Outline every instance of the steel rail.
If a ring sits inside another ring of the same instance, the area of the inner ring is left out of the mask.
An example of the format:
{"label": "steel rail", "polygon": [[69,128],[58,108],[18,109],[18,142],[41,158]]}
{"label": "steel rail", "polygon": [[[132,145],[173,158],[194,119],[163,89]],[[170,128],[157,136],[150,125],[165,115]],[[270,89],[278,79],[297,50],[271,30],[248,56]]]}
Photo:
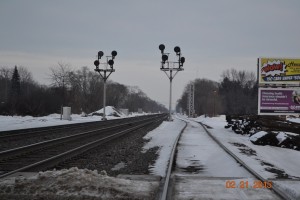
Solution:
{"label": "steel rail", "polygon": [[[203,123],[192,120],[193,121],[198,123],[203,127],[206,132],[219,146],[233,158],[239,163],[251,174],[259,180],[263,182],[267,181],[269,180],[265,179],[257,173],[252,169],[244,162],[232,152],[225,146],[215,137],[209,132],[207,128]],[[278,188],[277,189],[276,185],[272,184],[272,188],[269,188],[272,190],[280,197],[287,200],[293,200],[282,191]]]}
{"label": "steel rail", "polygon": [[97,140],[83,145],[67,151],[49,158],[37,162],[20,168],[6,173],[1,175],[0,174],[0,178],[3,178],[13,174],[19,172],[36,168],[44,168],[52,166],[67,159],[80,154],[91,149],[96,147],[103,143],[107,142],[114,139],[124,135],[125,134],[133,131],[143,127],[147,125],[163,119],[167,116],[163,115],[162,115],[160,116],[155,117],[142,121],[147,121],[140,124],[138,124],[132,127],[118,132],[113,134]]}
{"label": "steel rail", "polygon": [[169,192],[169,184],[171,177],[172,170],[174,161],[177,159],[175,159],[177,144],[178,146],[178,142],[182,134],[186,128],[187,126],[187,122],[183,120],[181,120],[185,122],[185,126],[183,127],[181,131],[176,138],[176,139],[173,145],[171,155],[170,153],[170,158],[166,173],[166,177],[163,179],[162,180],[160,186],[162,189],[158,196],[158,199],[162,200],[166,200],[168,196]]}
{"label": "steel rail", "polygon": [[[227,148],[217,139],[211,134],[203,123],[188,119],[191,121],[198,123],[203,127],[205,131],[221,148],[239,163],[251,174],[259,180],[265,182],[263,181],[268,181],[265,179],[253,170],[244,162],[240,159]],[[163,200],[164,200],[168,199],[169,184],[171,176],[172,168],[173,165],[176,148],[180,137],[176,137],[176,141],[172,147],[172,151],[169,164],[168,166],[166,178],[165,180],[162,180],[162,185],[161,183],[160,187],[163,187],[163,192],[162,190],[161,195],[158,196],[158,199]],[[271,190],[272,190],[281,198],[288,200],[293,200],[282,191],[273,184]],[[184,121],[185,123],[186,121],[186,125],[180,134],[180,136],[186,127],[188,122],[188,120],[180,118],[177,119]]]}
{"label": "steel rail", "polygon": [[[3,140],[7,140],[5,139],[27,136],[34,134],[34,136],[38,135],[39,134],[44,134],[50,131],[58,131],[66,129],[70,130],[71,129],[76,129],[82,127],[91,126],[108,125],[114,123],[118,123],[118,121],[131,120],[138,117],[129,117],[127,118],[115,119],[103,121],[84,122],[80,123],[67,124],[63,125],[59,125],[43,127],[30,128],[26,129],[21,129],[5,131],[0,131],[0,139]],[[153,114],[156,115],[158,114]],[[146,116],[141,116],[144,117]]]}
{"label": "steel rail", "polygon": [[[40,142],[16,148],[7,150],[0,152],[0,160],[3,160],[9,157],[13,157],[17,156],[21,154],[25,154],[32,151],[39,150],[37,149],[48,147],[52,145],[57,144],[63,143],[72,140],[80,138],[102,131],[107,131],[111,130],[125,126],[131,125],[137,123],[139,123],[143,121],[148,120],[148,118],[139,120],[135,121],[132,121],[121,124],[115,125],[114,124],[108,127],[97,129],[76,134],[53,139]],[[160,117],[158,116],[154,116],[153,118]]]}

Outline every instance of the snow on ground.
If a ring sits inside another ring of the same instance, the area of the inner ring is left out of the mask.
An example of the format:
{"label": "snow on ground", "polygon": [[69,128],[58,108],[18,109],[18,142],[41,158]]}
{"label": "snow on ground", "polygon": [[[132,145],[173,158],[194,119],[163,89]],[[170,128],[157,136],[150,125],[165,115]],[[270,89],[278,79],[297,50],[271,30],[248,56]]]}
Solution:
{"label": "snow on ground", "polygon": [[299,123],[300,123],[300,118],[299,117],[297,118],[289,118],[291,117],[287,118],[287,120],[292,122]]}
{"label": "snow on ground", "polygon": [[166,168],[168,164],[170,155],[172,151],[173,145],[174,144],[177,137],[185,126],[185,122],[182,121],[177,119],[173,119],[175,120],[171,122],[167,121],[164,121],[159,127],[154,130],[150,132],[143,138],[150,141],[144,145],[144,151],[154,147],[159,147],[159,148],[158,152],[159,156],[154,165],[150,167],[150,172],[154,175],[158,175],[164,177],[165,177],[166,173]]}
{"label": "snow on ground", "polygon": [[8,179],[0,180],[0,197],[6,199],[10,197],[16,197],[12,195],[19,195],[19,200],[22,196],[29,197],[33,199],[64,199],[68,197],[67,199],[93,199],[97,198],[104,199],[153,199],[156,193],[159,183],[154,181],[142,181],[116,178],[107,176],[105,172],[97,173],[99,172],[85,169],[72,168],[56,171],[50,171],[40,172],[36,175],[26,178],[22,176]]}
{"label": "snow on ground", "polygon": [[[287,193],[293,199],[300,199],[300,186],[299,182],[300,174],[300,152],[293,150],[270,146],[259,146],[252,144],[248,136],[239,135],[228,129],[223,128],[227,123],[224,116],[210,118],[200,117],[192,120],[200,121],[206,124],[212,134],[224,145],[259,174]],[[226,159],[226,155],[222,152],[217,152],[217,148],[211,143],[211,139],[203,134],[199,134],[199,124],[191,121],[185,117],[179,116],[190,122],[183,134],[180,140],[180,145],[177,154],[180,159],[177,163],[177,167],[183,168],[204,166],[208,168],[197,174],[197,176],[210,177],[223,176],[242,177],[248,177],[241,179],[243,181],[248,180],[252,185],[255,180],[244,171],[239,169],[236,162],[230,163],[230,158]],[[144,138],[150,140],[144,147],[145,150],[157,146],[159,147],[159,156],[154,165],[150,167],[152,174],[156,175],[165,176],[166,168],[173,144],[177,136],[181,131],[185,124],[177,118],[172,122],[163,122],[160,127],[147,134]],[[253,189],[245,192],[252,192],[253,195],[261,197],[267,193],[260,188],[258,193]],[[278,173],[290,178],[291,179],[276,179]],[[185,196],[199,190],[195,189],[190,191],[183,190]],[[201,183],[193,183],[197,189],[202,187]],[[224,186],[226,179],[220,181],[227,192]],[[185,181],[194,180],[200,180],[198,179],[188,179]],[[236,191],[240,193],[245,190],[239,190]],[[175,172],[180,175],[180,171]]]}
{"label": "snow on ground", "polygon": [[266,188],[253,188],[254,184],[257,180],[252,178],[232,178],[229,182],[234,182],[236,187],[234,188],[230,188],[226,187],[226,183],[228,179],[228,177],[221,178],[192,176],[176,176],[176,180],[173,186],[173,191],[176,191],[176,196],[171,200],[189,200],[193,199],[202,200],[200,199],[213,200],[215,199],[220,200],[282,200],[274,192]]}
{"label": "snow on ground", "polygon": [[[114,107],[112,106],[106,106],[105,108],[105,112],[106,116],[124,117],[126,117],[126,115]],[[88,115],[93,115],[98,114],[103,115],[104,110],[103,108],[90,114]]]}
{"label": "snow on ground", "polygon": [[250,139],[249,137],[250,141],[254,141],[252,142],[258,141],[256,140],[266,135],[267,133],[268,135],[268,133],[264,131],[260,131],[258,132],[250,137]]}
{"label": "snow on ground", "polygon": [[[95,121],[101,121],[102,117],[100,116],[92,116],[90,115],[86,117],[76,114],[72,114],[71,116],[72,120],[60,120],[60,114],[52,114],[50,115],[41,117],[23,116],[25,117],[19,116],[1,116],[0,114],[0,131],[14,130],[18,129],[22,129],[38,127],[52,126],[76,123],[81,123]],[[113,116],[116,111],[115,110],[112,106],[108,106],[107,105],[106,110],[107,120],[116,119],[127,117],[131,117],[136,116],[142,114],[132,113],[131,115],[125,116],[125,115],[121,113],[121,117],[117,117]],[[101,112],[101,110],[97,111],[95,112]],[[145,114],[147,113],[142,113]]]}
{"label": "snow on ground", "polygon": [[[195,120],[203,123],[213,128],[208,130],[221,142],[230,150],[239,156],[242,160],[246,160],[251,167],[260,172],[260,173],[265,179],[269,179],[276,178],[276,173],[271,173],[265,170],[267,168],[268,170],[272,164],[274,169],[282,170],[288,175],[292,178],[300,179],[300,152],[294,150],[271,146],[268,145],[264,146],[255,145],[251,142],[249,136],[236,134],[230,129],[226,129],[223,127],[227,124],[224,116],[216,118],[209,118],[199,117]],[[245,146],[240,146],[239,144],[243,144]]]}
{"label": "snow on ground", "polygon": [[[300,179],[300,152],[294,150],[270,146],[261,146],[255,145],[251,142],[249,137],[237,134],[235,134],[232,130],[223,128],[227,123],[224,116],[208,118],[202,116],[192,120],[200,121],[212,128],[208,130],[231,151],[239,156],[238,157],[250,165],[250,167],[257,171],[266,179],[272,179],[276,178],[278,174],[276,172],[283,173],[280,175],[294,179]],[[159,147],[159,157],[151,170],[153,174],[164,176],[165,174],[165,169],[162,169],[162,166],[166,166],[171,150],[173,144],[177,136],[180,132],[185,123],[175,118],[174,122],[163,122],[161,126],[146,135],[144,139],[151,139],[144,147],[144,149],[148,149],[157,146]],[[196,136],[190,132],[187,140],[194,140],[199,142],[209,140],[206,138],[192,138]],[[203,157],[201,150],[195,153],[195,157]]]}
{"label": "snow on ground", "polygon": [[225,151],[214,142],[206,132],[205,132],[200,124],[192,121],[188,120],[189,122],[187,127],[182,134],[179,143],[176,161],[176,168],[179,169],[179,173],[181,174],[186,171],[191,172],[200,176],[209,177],[254,177],[242,167],[226,153],[223,152]]}
{"label": "snow on ground", "polygon": [[[202,116],[191,120],[195,120],[204,123],[208,127],[210,132],[224,145],[257,172],[266,179],[271,180],[280,188],[288,193],[295,199],[300,199],[300,186],[299,182],[300,176],[300,152],[298,151],[271,146],[261,146],[255,145],[251,142],[249,137],[236,134],[230,129],[225,129],[226,121],[224,116],[208,118]],[[20,184],[19,190],[24,193],[38,191],[45,194],[84,195],[115,195],[119,193],[126,195],[130,198],[132,194],[137,195],[142,195],[153,188],[156,183],[151,184],[126,180],[122,180],[104,176],[88,170],[81,170],[74,168],[68,170],[64,170],[48,172],[40,172],[39,175],[26,179],[16,179],[16,184]],[[185,126],[185,122],[175,118],[173,122],[164,122],[157,128],[147,134],[144,138],[150,140],[144,145],[144,150],[159,146],[158,152],[159,156],[154,165],[150,167],[151,174],[165,176],[166,168],[172,148],[176,138]],[[203,149],[195,149],[197,144],[202,143],[208,143],[211,139],[204,137],[202,133],[196,135],[197,123],[191,122],[182,138],[181,143],[183,150],[179,155],[188,157],[189,161],[180,163],[183,167],[190,165],[193,157],[197,160],[206,160],[205,163],[211,170],[206,176],[217,173],[222,174],[222,168],[229,168],[224,160],[222,165],[213,162],[221,159],[216,152],[214,158],[208,159],[206,152],[214,153],[214,149],[208,145]],[[72,121],[60,120],[60,114],[54,114],[48,116],[35,118],[27,116],[25,117],[14,117],[0,116],[0,131],[6,130],[45,126],[101,120],[100,116],[81,117],[80,115],[72,115]],[[11,183],[0,181],[0,190],[11,191]],[[290,178],[283,180],[276,179],[278,174]],[[188,148],[183,145],[188,142],[194,144],[194,147]],[[293,121],[300,122],[300,120],[293,119]],[[280,138],[285,137],[281,133]],[[121,165],[116,167],[123,167]]]}
{"label": "snow on ground", "polygon": [[[210,127],[209,131],[225,146],[242,160],[252,169],[262,176],[265,179],[273,180],[274,184],[283,189],[294,199],[300,199],[300,151],[271,146],[268,145],[264,146],[255,145],[251,142],[249,137],[237,134],[236,134],[230,129],[226,129],[223,127],[227,124],[224,116],[210,118],[206,118],[202,116],[195,119],[194,120],[201,122],[206,125]],[[286,179],[285,180],[279,179],[275,179],[279,176],[285,178],[290,178],[290,180]]]}
{"label": "snow on ground", "polygon": [[0,116],[0,131],[12,130],[39,127],[53,126],[58,125],[70,124],[75,123],[80,123],[92,121],[100,121],[101,117],[100,116],[96,116],[82,117],[79,115],[75,114],[71,114],[72,120],[60,120],[60,114],[52,114],[50,115],[41,117],[23,116],[25,117],[19,116]]}

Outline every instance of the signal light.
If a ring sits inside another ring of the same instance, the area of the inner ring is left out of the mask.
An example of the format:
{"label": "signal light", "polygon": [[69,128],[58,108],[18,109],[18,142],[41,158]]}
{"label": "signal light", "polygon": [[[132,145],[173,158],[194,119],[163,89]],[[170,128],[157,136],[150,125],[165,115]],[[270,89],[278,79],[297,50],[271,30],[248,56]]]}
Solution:
{"label": "signal light", "polygon": [[100,63],[99,60],[96,60],[95,59],[94,64],[96,67],[97,68],[98,68]]}
{"label": "signal light", "polygon": [[159,50],[160,48],[162,55],[164,53],[165,45],[164,44],[160,44],[159,46]]}
{"label": "signal light", "polygon": [[185,61],[185,57],[181,57],[180,62],[183,64]]}
{"label": "signal light", "polygon": [[114,62],[113,60],[109,60],[108,63],[111,67],[113,66]]}
{"label": "signal light", "polygon": [[176,46],[174,49],[174,51],[177,53],[175,54],[179,54],[181,50],[180,51],[180,47]]}
{"label": "signal light", "polygon": [[117,50],[116,52],[115,50],[111,52],[111,53],[113,60],[117,54]]}
{"label": "signal light", "polygon": [[168,59],[168,56],[164,54],[163,56],[162,54],[162,60],[164,64]]}
{"label": "signal light", "polygon": [[101,51],[99,51],[98,54],[98,59],[102,59],[100,58],[105,54]]}

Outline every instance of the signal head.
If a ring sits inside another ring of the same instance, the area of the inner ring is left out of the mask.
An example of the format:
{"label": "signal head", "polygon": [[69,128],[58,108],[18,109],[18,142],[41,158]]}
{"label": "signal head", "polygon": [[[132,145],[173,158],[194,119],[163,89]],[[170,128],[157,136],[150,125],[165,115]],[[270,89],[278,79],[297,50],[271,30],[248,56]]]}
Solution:
{"label": "signal head", "polygon": [[100,58],[105,54],[101,51],[99,51],[98,54],[98,59],[102,59]]}
{"label": "signal head", "polygon": [[180,62],[183,64],[185,61],[185,57],[181,57]]}
{"label": "signal head", "polygon": [[100,63],[99,60],[96,60],[95,59],[94,64],[96,67],[97,68],[98,68]]}
{"label": "signal head", "polygon": [[179,46],[176,46],[174,49],[174,51],[177,53],[175,54],[180,54],[180,50],[181,51]]}
{"label": "signal head", "polygon": [[114,62],[113,60],[109,60],[108,63],[111,67],[113,66]]}
{"label": "signal head", "polygon": [[162,54],[163,54],[165,47],[165,45],[164,44],[160,44],[159,46],[159,50],[160,49]]}
{"label": "signal head", "polygon": [[117,54],[117,50],[116,52],[115,50],[111,52],[112,58],[114,58]]}
{"label": "signal head", "polygon": [[164,62],[168,60],[168,55],[163,54],[162,57],[163,64],[164,63],[166,63]]}

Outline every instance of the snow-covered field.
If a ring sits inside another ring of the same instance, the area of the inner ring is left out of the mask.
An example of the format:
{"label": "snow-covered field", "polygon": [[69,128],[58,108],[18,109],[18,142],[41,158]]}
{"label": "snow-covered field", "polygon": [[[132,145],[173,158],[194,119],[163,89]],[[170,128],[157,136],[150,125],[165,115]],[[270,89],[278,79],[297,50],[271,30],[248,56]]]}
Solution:
{"label": "snow-covered field", "polygon": [[[71,114],[71,120],[61,120],[61,115],[59,114],[53,114],[46,116],[41,117],[23,116],[1,116],[0,114],[0,131],[4,131],[11,130],[31,128],[38,127],[52,126],[68,124],[76,123],[80,123],[96,121],[101,121],[102,117],[103,116],[96,115],[92,115],[92,113],[86,116],[84,116],[76,114]],[[131,117],[141,115],[145,115],[146,113],[139,114],[137,113],[133,113],[127,116],[122,113],[111,106],[106,106],[106,117],[108,120],[113,119],[117,119],[127,117]],[[103,113],[103,109],[93,112],[94,113],[102,114]],[[120,117],[113,116],[117,113]]]}

